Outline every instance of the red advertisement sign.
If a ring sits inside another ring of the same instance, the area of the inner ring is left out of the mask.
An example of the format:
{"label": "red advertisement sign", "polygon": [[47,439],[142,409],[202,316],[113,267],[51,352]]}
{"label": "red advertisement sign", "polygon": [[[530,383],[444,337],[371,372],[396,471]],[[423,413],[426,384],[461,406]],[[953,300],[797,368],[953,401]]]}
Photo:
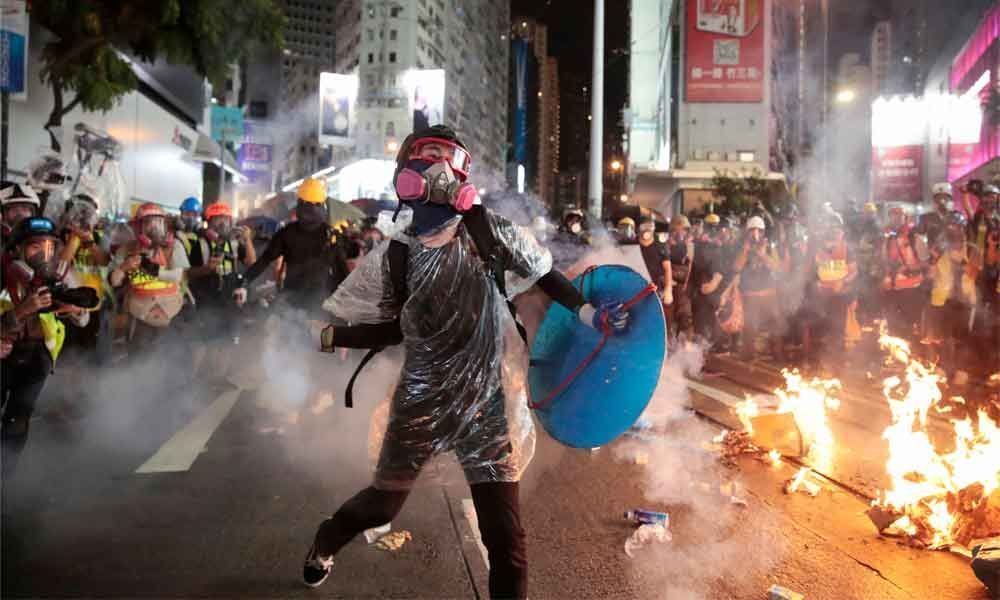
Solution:
{"label": "red advertisement sign", "polygon": [[873,195],[876,202],[902,201],[907,202],[921,202],[923,194],[923,153],[924,149],[922,145],[909,145],[905,146],[873,148],[872,169]]}
{"label": "red advertisement sign", "polygon": [[764,71],[764,32],[763,11],[765,0],[688,0],[686,21],[685,86],[687,101],[716,103],[735,102],[760,102],[763,97]]}

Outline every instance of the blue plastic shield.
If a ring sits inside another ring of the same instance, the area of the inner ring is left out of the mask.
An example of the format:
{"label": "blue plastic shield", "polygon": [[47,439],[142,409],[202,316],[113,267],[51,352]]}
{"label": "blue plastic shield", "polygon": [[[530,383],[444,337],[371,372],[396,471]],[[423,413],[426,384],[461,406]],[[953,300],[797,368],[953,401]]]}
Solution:
{"label": "blue plastic shield", "polygon": [[[666,349],[665,322],[661,303],[656,293],[646,296],[631,308],[628,329],[611,337],[589,364],[562,392],[534,412],[552,438],[572,447],[591,448],[607,444],[630,428],[646,408],[658,383]],[[533,341],[529,382],[532,402],[540,404],[572,374],[600,343],[601,333],[579,322],[577,316],[559,304],[552,303]],[[617,265],[603,265],[578,277],[573,281],[587,301],[596,306],[608,302],[626,302],[640,293],[649,285],[647,280],[628,267]]]}

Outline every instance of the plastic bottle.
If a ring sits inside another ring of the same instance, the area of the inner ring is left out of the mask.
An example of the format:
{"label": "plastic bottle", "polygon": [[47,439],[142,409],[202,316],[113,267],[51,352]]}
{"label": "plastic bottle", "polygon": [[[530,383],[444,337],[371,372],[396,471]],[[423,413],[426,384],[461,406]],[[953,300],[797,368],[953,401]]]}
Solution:
{"label": "plastic bottle", "polygon": [[624,519],[641,524],[661,524],[665,527],[669,527],[669,515],[664,512],[651,511],[639,509],[624,512]]}

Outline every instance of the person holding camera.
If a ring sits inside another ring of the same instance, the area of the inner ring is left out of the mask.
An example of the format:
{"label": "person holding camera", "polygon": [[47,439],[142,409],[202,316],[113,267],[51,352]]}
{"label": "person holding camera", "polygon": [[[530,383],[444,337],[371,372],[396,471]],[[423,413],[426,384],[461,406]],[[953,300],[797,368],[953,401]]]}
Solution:
{"label": "person holding camera", "polygon": [[[207,226],[192,246],[188,276],[189,286],[197,302],[200,329],[203,341],[212,345],[238,342],[240,317],[231,300],[235,290],[241,287],[243,282],[242,272],[256,261],[251,229],[244,227],[234,226],[232,209],[225,202],[217,202],[206,207],[204,215]],[[221,347],[217,347],[212,360],[215,364],[210,367],[210,372],[223,374],[228,366],[222,363],[226,361],[226,354]]]}
{"label": "person holding camera", "polygon": [[763,332],[767,333],[773,356],[779,361],[783,359],[783,324],[777,299],[777,280],[781,265],[778,255],[766,236],[764,219],[758,215],[748,219],[742,251],[734,263],[734,271],[739,273],[740,280],[739,285],[744,307],[744,328],[742,336],[742,349],[741,353],[743,360],[751,360],[755,353],[754,345],[757,336]]}
{"label": "person holding camera", "polygon": [[37,401],[65,341],[65,327],[61,320],[68,320],[77,327],[84,327],[90,318],[87,309],[97,306],[97,295],[92,289],[75,287],[77,282],[72,270],[61,272],[59,267],[60,241],[55,225],[48,219],[41,217],[30,217],[20,221],[11,234],[4,263],[3,290],[0,294],[0,314],[3,320],[0,335],[3,339],[2,378],[0,382],[0,401],[3,405],[2,440],[2,477],[5,481],[12,475],[27,438],[30,419]]}

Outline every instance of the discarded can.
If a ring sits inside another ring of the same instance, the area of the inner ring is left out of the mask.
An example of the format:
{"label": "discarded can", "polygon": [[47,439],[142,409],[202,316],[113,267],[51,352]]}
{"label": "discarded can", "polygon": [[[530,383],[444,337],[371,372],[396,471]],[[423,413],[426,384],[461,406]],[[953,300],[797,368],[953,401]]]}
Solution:
{"label": "discarded can", "polygon": [[804,600],[804,595],[775,584],[769,590],[768,600]]}
{"label": "discarded can", "polygon": [[624,519],[641,524],[661,524],[665,527],[669,527],[669,514],[664,512],[651,511],[639,509],[624,512]]}

